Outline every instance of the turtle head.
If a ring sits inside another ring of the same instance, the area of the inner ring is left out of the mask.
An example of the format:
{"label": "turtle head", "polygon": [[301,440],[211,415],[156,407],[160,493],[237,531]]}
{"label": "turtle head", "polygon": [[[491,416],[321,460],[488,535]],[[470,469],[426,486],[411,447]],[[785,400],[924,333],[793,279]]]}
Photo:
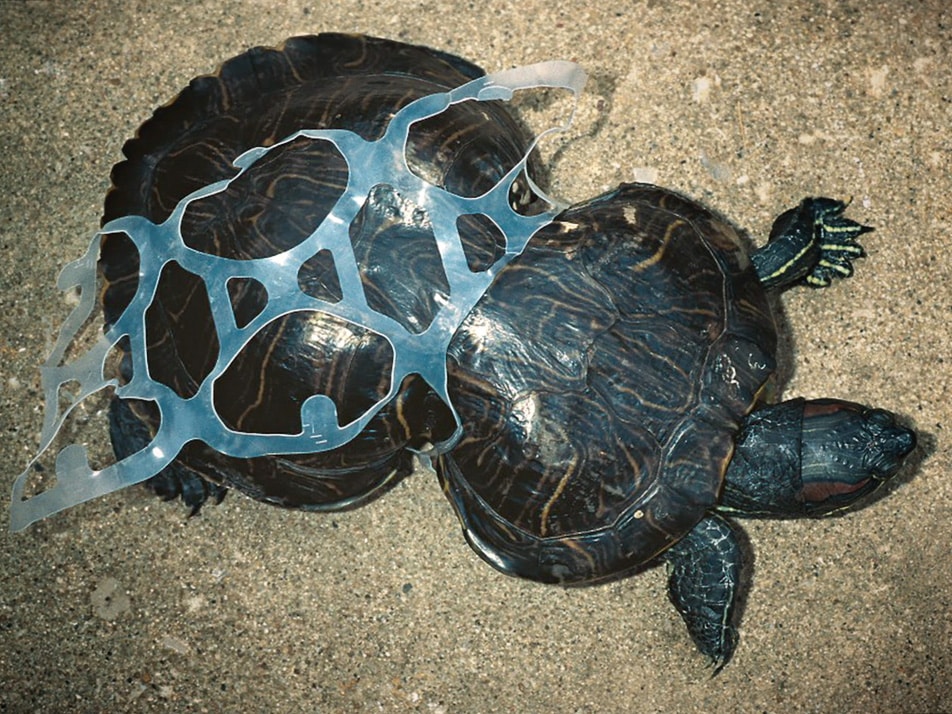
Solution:
{"label": "turtle head", "polygon": [[740,515],[789,518],[824,515],[849,508],[874,491],[897,472],[916,445],[916,433],[902,425],[893,413],[847,401],[828,399],[809,400],[795,399],[754,410],[744,425],[726,475],[719,510]]}
{"label": "turtle head", "polygon": [[834,512],[848,507],[864,496],[874,491],[897,472],[905,459],[914,449],[917,443],[915,432],[901,425],[896,415],[887,411],[840,400],[815,400],[804,403],[801,449],[802,500],[809,513],[816,515]]}

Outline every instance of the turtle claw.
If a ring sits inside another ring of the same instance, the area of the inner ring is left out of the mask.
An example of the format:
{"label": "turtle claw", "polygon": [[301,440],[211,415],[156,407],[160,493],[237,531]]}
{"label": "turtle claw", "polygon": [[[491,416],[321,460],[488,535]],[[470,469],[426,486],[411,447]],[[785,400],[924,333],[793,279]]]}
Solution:
{"label": "turtle claw", "polygon": [[217,505],[223,500],[228,488],[211,482],[183,468],[177,468],[175,463],[145,481],[144,485],[153,493],[164,501],[172,501],[178,499],[190,509],[189,518],[196,516],[204,505],[210,501]]}
{"label": "turtle claw", "polygon": [[[712,679],[717,676],[730,660],[730,655],[726,656],[716,657],[709,658],[707,667],[712,668],[711,675]],[[731,647],[735,646],[732,642]]]}
{"label": "turtle claw", "polygon": [[804,278],[804,282],[811,287],[828,287],[835,277],[850,277],[853,273],[852,260],[865,256],[863,248],[856,240],[859,235],[872,231],[872,227],[863,225],[842,215],[848,204],[834,199],[819,198],[811,199],[815,213],[814,230],[820,252],[820,256],[812,271]]}
{"label": "turtle claw", "polygon": [[[189,517],[195,516],[207,502],[212,501],[216,504],[222,502],[228,487],[203,479],[196,471],[179,461],[175,461],[145,481],[143,485],[149,490],[164,501],[171,501],[179,499],[190,509]],[[123,459],[147,446],[154,436],[146,424],[134,412],[131,401],[116,398],[111,401],[109,409],[110,429],[114,452],[118,460]]]}
{"label": "turtle claw", "polygon": [[798,206],[781,214],[774,223],[767,245],[751,254],[751,260],[764,288],[784,288],[801,283],[817,288],[829,286],[834,278],[851,276],[853,272],[852,261],[864,256],[864,250],[856,240],[858,236],[874,229],[842,216],[849,203],[825,197],[805,198]]}

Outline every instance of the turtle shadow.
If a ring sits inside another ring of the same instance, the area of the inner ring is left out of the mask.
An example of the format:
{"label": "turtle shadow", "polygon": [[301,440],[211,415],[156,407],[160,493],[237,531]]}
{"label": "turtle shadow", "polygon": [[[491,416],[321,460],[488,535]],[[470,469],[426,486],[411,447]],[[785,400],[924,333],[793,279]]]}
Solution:
{"label": "turtle shadow", "polygon": [[550,162],[550,172],[554,172],[567,153],[578,151],[578,143],[580,139],[594,139],[600,135],[607,124],[612,113],[613,99],[616,94],[618,83],[618,77],[605,72],[593,71],[589,75],[585,90],[586,95],[597,98],[596,102],[597,108],[596,117],[584,132],[570,141],[563,143],[552,155]]}

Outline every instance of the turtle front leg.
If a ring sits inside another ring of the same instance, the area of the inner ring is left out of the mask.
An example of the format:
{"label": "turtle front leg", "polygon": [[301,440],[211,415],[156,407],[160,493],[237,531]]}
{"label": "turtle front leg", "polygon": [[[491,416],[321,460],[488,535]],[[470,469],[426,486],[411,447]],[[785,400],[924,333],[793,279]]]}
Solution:
{"label": "turtle front leg", "polygon": [[827,287],[835,277],[848,277],[853,274],[852,260],[864,256],[863,248],[855,241],[858,236],[873,229],[842,216],[848,204],[834,199],[819,197],[804,199],[798,206],[783,213],[774,222],[767,245],[752,254],[751,259],[761,283],[767,288],[784,288],[801,283],[814,287]]}
{"label": "turtle front leg", "polygon": [[681,615],[697,648],[710,660],[716,675],[730,659],[737,643],[737,634],[732,622],[742,561],[742,555],[736,534],[728,521],[716,515],[710,515],[703,519],[682,539],[664,553],[663,558],[668,566],[669,580],[669,598]]}
{"label": "turtle front leg", "polygon": [[739,515],[792,518],[822,515],[846,509],[878,488],[897,472],[906,456],[916,447],[916,434],[899,424],[895,414],[846,401],[827,399],[813,400],[795,399],[759,409],[749,415],[743,425],[728,469],[718,510]]}

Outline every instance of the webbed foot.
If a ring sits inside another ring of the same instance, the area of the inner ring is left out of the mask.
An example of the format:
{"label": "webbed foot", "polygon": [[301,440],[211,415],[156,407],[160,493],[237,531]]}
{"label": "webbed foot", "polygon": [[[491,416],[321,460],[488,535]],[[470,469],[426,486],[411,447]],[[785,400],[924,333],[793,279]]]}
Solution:
{"label": "webbed foot", "polygon": [[842,216],[848,204],[830,197],[805,198],[798,206],[783,213],[774,222],[767,245],[753,253],[751,259],[764,287],[787,287],[800,283],[815,287],[827,287],[835,277],[850,277],[853,272],[852,261],[864,256],[864,250],[856,240],[858,236],[874,229]]}

